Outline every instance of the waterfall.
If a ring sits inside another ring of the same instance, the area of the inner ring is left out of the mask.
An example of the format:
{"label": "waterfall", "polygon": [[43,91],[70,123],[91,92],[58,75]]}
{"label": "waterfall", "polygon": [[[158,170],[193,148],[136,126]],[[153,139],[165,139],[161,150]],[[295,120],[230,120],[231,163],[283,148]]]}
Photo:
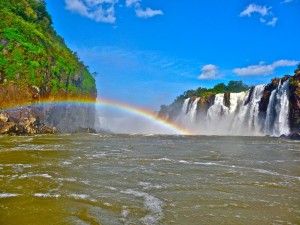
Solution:
{"label": "waterfall", "polygon": [[197,110],[198,102],[200,99],[200,97],[199,97],[195,99],[192,103],[189,111],[187,115],[191,122],[194,122],[195,119],[197,114]]}
{"label": "waterfall", "polygon": [[269,103],[267,110],[267,114],[265,124],[265,134],[273,136],[288,135],[289,135],[290,132],[289,123],[289,82],[287,79],[282,85],[282,81],[280,81],[278,87],[274,90],[272,91]]}
{"label": "waterfall", "polygon": [[188,106],[190,99],[191,98],[186,98],[188,99],[185,99],[181,110],[181,114],[184,115],[186,114],[188,110]]}
{"label": "waterfall", "polygon": [[199,97],[195,99],[188,98],[184,100],[181,110],[178,116],[177,117],[176,121],[180,124],[187,128],[189,128],[193,127],[197,125],[196,122],[197,110],[198,102],[200,99],[200,97]]}
{"label": "waterfall", "polygon": [[254,88],[251,94],[251,90],[247,91],[246,95],[243,102],[243,105],[237,113],[237,114],[234,120],[231,131],[234,134],[238,134],[251,135],[249,134],[257,135],[262,134],[260,130],[261,130],[261,127],[259,117],[258,118],[259,112],[259,103],[263,95],[265,85],[259,85],[255,87]]}
{"label": "waterfall", "polygon": [[[231,93],[225,97],[224,93],[215,95],[213,104],[206,110],[199,111],[199,102],[202,98],[188,98],[184,100],[181,110],[175,121],[196,134],[235,135],[269,135],[274,136],[289,135],[290,131],[289,124],[289,84],[288,80],[284,82],[280,81],[278,87],[271,92],[267,109],[265,114],[261,115],[259,110],[259,106],[263,98],[266,87],[266,85],[259,85],[254,87],[246,92],[235,93]],[[229,102],[225,102],[225,98]]]}
{"label": "waterfall", "polygon": [[220,117],[229,113],[229,109],[224,104],[224,94],[216,94],[214,104],[208,109],[207,116],[208,120],[212,121],[219,120]]}
{"label": "waterfall", "polygon": [[231,114],[236,112],[241,106],[244,102],[245,97],[246,93],[245,92],[242,92],[238,93],[231,93],[230,96],[230,107],[229,111]]}

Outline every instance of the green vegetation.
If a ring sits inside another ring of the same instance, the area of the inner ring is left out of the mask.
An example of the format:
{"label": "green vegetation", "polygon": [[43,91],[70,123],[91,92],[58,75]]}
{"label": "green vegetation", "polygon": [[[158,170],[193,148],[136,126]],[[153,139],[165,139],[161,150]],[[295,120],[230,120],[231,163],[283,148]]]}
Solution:
{"label": "green vegetation", "polygon": [[160,111],[160,115],[164,115],[168,112],[172,114],[177,112],[181,107],[185,99],[190,98],[202,97],[202,101],[208,100],[210,96],[211,96],[215,94],[228,92],[235,93],[236,93],[249,90],[250,88],[249,86],[245,84],[241,81],[230,81],[227,86],[223,83],[218,84],[216,85],[212,88],[205,88],[199,87],[198,89],[194,90],[189,90],[185,92],[181,95],[177,97],[171,105],[167,106],[166,105],[162,105]]}
{"label": "green vegetation", "polygon": [[21,87],[34,85],[47,92],[56,95],[63,93],[75,96],[87,96],[92,94],[96,94],[95,80],[88,69],[78,57],[76,53],[71,51],[66,45],[61,37],[57,35],[52,26],[52,21],[50,15],[46,12],[45,0],[0,0],[0,84],[5,85],[10,82],[14,82]]}
{"label": "green vegetation", "polygon": [[293,72],[295,72],[295,76],[291,77],[289,81],[290,89],[293,93],[294,92],[296,96],[300,96],[300,64],[298,64],[298,66],[296,70]]}

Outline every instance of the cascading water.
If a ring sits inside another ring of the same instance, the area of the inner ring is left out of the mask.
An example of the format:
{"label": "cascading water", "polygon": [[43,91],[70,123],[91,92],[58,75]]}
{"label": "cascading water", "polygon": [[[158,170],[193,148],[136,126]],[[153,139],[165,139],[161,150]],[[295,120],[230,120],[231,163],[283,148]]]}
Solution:
{"label": "cascading water", "polygon": [[176,121],[186,128],[188,128],[196,134],[205,134],[209,135],[213,134],[220,135],[269,135],[274,136],[289,135],[290,131],[289,124],[289,84],[288,80],[282,83],[280,80],[278,87],[272,91],[266,113],[265,112],[264,116],[260,115],[259,106],[264,94],[264,92],[266,85],[259,85],[246,92],[236,93],[230,93],[229,104],[225,102],[225,94],[216,94],[212,105],[208,107],[207,111],[204,113],[198,113],[199,108],[198,105],[201,98],[190,99],[192,98],[185,99],[181,111],[177,117]]}
{"label": "cascading water", "polygon": [[188,98],[184,101],[180,112],[178,116],[177,117],[176,122],[181,124],[185,126],[183,127],[188,127],[190,128],[196,126],[197,122],[196,121],[197,111],[198,101],[200,100],[200,96],[199,98],[193,99]]}
{"label": "cascading water", "polygon": [[189,98],[187,99],[185,99],[185,100],[182,107],[181,114],[181,115],[185,115],[187,113],[188,109],[188,104],[190,100]]}
{"label": "cascading water", "polygon": [[229,113],[229,109],[224,104],[224,94],[218,94],[215,96],[215,100],[213,105],[208,109],[207,116],[208,120],[212,121],[217,120],[219,120],[223,115],[227,115]]}
{"label": "cascading water", "polygon": [[290,132],[288,117],[289,113],[289,99],[288,95],[289,87],[289,82],[287,81],[282,84],[280,80],[279,84],[280,83],[276,89],[272,91],[267,111],[267,114],[265,124],[265,134],[273,136],[288,135]]}
{"label": "cascading water", "polygon": [[192,102],[191,107],[187,115],[191,122],[194,122],[197,114],[197,109],[198,103],[200,99],[200,98],[201,97],[197,98]]}
{"label": "cascading water", "polygon": [[250,90],[248,91],[247,92],[245,97],[243,101],[243,105],[237,113],[237,114],[233,122],[231,133],[236,134],[251,135],[249,134],[257,135],[261,135],[262,133],[260,132],[261,128],[259,117],[259,103],[263,95],[265,85],[259,85],[253,88],[252,95]]}

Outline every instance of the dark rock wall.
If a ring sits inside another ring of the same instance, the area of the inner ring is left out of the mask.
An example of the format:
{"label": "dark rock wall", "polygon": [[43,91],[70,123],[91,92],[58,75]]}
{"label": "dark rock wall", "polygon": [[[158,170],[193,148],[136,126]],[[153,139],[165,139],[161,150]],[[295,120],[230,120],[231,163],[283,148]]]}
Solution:
{"label": "dark rock wall", "polygon": [[50,124],[52,126],[56,127],[61,132],[74,132],[81,128],[94,128],[95,118],[95,106],[86,104],[66,104],[64,105],[60,104],[52,104],[43,107],[43,115],[45,115],[45,120],[46,124]]}
{"label": "dark rock wall", "polygon": [[292,133],[300,133],[300,69],[299,69],[295,71],[295,76],[292,77],[289,82],[290,92],[290,125]]}

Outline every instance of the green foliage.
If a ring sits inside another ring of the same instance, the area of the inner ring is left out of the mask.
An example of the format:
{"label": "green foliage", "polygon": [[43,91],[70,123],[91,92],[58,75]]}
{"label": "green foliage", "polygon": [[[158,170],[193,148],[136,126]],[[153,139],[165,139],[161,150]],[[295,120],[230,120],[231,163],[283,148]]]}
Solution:
{"label": "green foliage", "polygon": [[227,92],[231,92],[235,93],[245,91],[249,89],[250,87],[242,82],[243,81],[230,81],[227,86],[223,83],[218,84],[214,86],[215,87],[209,89],[200,87],[198,89],[194,90],[189,90],[185,92],[181,95],[177,97],[175,101],[179,100],[183,100],[187,98],[194,97],[201,97],[206,96],[207,93],[211,94],[215,94]]}
{"label": "green foliage", "polygon": [[[66,93],[82,95],[96,94],[95,80],[93,76],[85,65],[79,60],[78,56],[69,49],[65,44],[63,39],[57,35],[52,26],[52,20],[45,7],[45,0],[12,0],[6,1],[0,0],[0,83],[12,81],[21,86],[30,85],[34,85],[40,88],[45,86],[50,87],[53,94]],[[79,75],[80,79],[75,81],[74,78],[75,74]]]}
{"label": "green foliage", "polygon": [[248,90],[249,88],[249,86],[248,86],[241,81],[230,81],[228,84],[227,88],[226,89],[227,92],[231,92],[235,93]]}
{"label": "green foliage", "polygon": [[296,70],[295,69],[295,73],[298,73],[300,70],[300,63],[299,63]]}

